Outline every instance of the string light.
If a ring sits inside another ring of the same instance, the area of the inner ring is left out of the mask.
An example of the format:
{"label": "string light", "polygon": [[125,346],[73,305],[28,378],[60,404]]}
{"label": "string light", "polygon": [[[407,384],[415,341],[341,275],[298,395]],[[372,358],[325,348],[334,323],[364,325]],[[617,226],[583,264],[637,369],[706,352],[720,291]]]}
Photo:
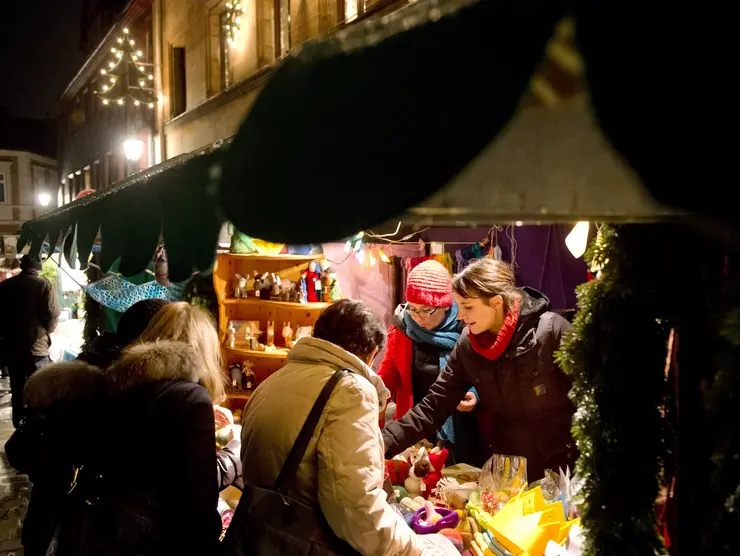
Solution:
{"label": "string light", "polygon": [[241,0],[238,0],[234,2],[227,2],[225,6],[224,28],[226,32],[227,42],[233,45],[241,29],[241,15],[246,13],[246,7],[242,5]]}
{"label": "string light", "polygon": [[390,260],[388,256],[384,253],[382,249],[378,248],[377,250],[380,260],[385,263],[390,263]]}
{"label": "string light", "polygon": [[144,104],[151,108],[158,102],[157,94],[152,85],[154,78],[152,71],[153,65],[142,60],[143,54],[142,49],[134,49],[135,41],[129,34],[129,28],[122,28],[122,36],[117,38],[118,48],[112,47],[110,51],[112,58],[107,62],[107,67],[100,70],[100,74],[104,77],[105,83],[100,83],[100,90],[96,92],[101,99],[102,105],[109,105],[113,103],[123,107],[129,99],[137,107]]}

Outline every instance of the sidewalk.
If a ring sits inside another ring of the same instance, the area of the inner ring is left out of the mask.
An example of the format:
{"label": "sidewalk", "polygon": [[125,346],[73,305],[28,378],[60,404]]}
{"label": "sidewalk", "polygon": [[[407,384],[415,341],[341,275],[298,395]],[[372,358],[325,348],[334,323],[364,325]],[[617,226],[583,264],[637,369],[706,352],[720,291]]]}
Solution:
{"label": "sidewalk", "polygon": [[2,446],[0,450],[0,556],[19,556],[23,554],[21,543],[21,526],[25,516],[30,495],[30,483],[25,475],[20,475],[8,464],[5,454],[4,445],[14,430],[11,419],[10,395],[9,391],[10,387],[8,379],[0,379],[0,446]]}

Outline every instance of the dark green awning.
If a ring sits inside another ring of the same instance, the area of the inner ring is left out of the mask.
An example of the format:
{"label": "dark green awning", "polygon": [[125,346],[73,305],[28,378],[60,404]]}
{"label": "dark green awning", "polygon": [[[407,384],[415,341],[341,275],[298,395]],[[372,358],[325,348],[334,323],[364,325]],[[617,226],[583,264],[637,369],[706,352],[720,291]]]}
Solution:
{"label": "dark green awning", "polygon": [[[342,238],[403,213],[448,183],[496,138],[512,117],[558,21],[569,11],[576,23],[576,41],[585,63],[586,77],[597,119],[615,148],[626,158],[657,200],[669,206],[700,212],[735,223],[735,208],[707,190],[733,174],[731,142],[710,141],[714,121],[723,121],[723,104],[712,97],[715,89],[706,81],[687,83],[685,88],[670,87],[681,71],[669,69],[672,60],[666,48],[686,40],[681,25],[667,24],[662,10],[645,11],[637,1],[573,3],[563,0],[419,0],[397,11],[299,46],[273,73],[229,147],[209,147],[170,161],[24,225],[19,246],[30,240],[36,254],[46,236],[53,242],[76,223],[79,252],[86,257],[100,227],[105,268],[120,255],[122,273],[134,273],[147,266],[160,232],[164,233],[173,280],[211,265],[220,225],[227,218],[248,235],[285,243],[320,242]],[[713,60],[724,52],[700,43],[693,46]],[[668,92],[681,98],[681,113],[664,99]],[[705,188],[701,195],[685,183]]]}

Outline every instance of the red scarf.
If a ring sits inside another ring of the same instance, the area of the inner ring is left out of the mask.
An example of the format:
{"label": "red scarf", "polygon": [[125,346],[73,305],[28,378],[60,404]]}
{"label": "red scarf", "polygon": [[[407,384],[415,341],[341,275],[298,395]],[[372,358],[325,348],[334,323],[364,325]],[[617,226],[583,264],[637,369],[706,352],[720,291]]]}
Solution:
{"label": "red scarf", "polygon": [[515,298],[513,307],[506,316],[503,324],[497,335],[494,335],[487,331],[477,335],[470,333],[469,336],[471,345],[475,352],[492,361],[497,360],[503,353],[511,340],[516,329],[519,313],[519,301]]}

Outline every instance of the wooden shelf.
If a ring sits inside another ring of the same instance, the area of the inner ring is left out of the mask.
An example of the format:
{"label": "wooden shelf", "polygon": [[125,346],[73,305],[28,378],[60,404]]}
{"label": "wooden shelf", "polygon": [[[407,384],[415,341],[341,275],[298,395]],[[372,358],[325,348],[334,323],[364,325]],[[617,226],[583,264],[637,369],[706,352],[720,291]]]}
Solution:
{"label": "wooden shelf", "polygon": [[332,304],[324,302],[305,303],[301,303],[271,300],[262,300],[259,298],[251,297],[244,299],[228,298],[223,300],[224,305],[257,305],[272,306],[277,308],[315,310],[322,310]]}
{"label": "wooden shelf", "polygon": [[243,391],[239,391],[227,389],[226,394],[227,392],[227,398],[234,399],[242,399],[247,400],[250,398],[253,391],[247,390]]}
{"label": "wooden shelf", "polygon": [[229,257],[259,261],[275,260],[290,261],[300,261],[323,260],[324,254],[304,255],[283,254],[273,255],[247,254],[238,254],[227,252],[220,252],[217,254]]}
{"label": "wooden shelf", "polygon": [[223,349],[231,352],[250,357],[259,358],[287,359],[288,351],[279,347],[276,351],[269,352],[265,351],[252,350],[245,348],[235,347],[233,348],[224,344]]}

